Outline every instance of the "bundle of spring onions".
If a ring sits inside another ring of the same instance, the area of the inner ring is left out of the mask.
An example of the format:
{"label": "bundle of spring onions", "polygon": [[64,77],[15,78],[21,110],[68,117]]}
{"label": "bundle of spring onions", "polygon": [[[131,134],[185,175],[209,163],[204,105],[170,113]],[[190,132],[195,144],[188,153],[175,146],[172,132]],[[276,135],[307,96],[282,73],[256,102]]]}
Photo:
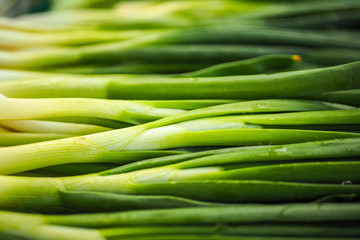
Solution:
{"label": "bundle of spring onions", "polygon": [[360,52],[359,35],[360,3],[354,0],[334,1],[249,1],[239,0],[113,1],[84,0],[80,1],[54,1],[53,10],[46,13],[31,14],[13,19],[0,18],[0,239],[13,240],[209,240],[351,240],[360,238]]}

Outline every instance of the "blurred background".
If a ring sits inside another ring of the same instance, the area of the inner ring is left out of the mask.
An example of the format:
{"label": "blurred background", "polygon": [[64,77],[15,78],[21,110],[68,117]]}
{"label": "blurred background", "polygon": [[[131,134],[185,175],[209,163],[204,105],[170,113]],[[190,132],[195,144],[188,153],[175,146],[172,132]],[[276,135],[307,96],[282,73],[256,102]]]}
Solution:
{"label": "blurred background", "polygon": [[360,0],[227,0],[65,0],[0,0],[0,68],[31,70],[61,73],[90,74],[172,74],[188,72],[227,62],[243,60],[270,54],[300,55],[303,61],[283,70],[299,70],[338,65],[360,60]]}
{"label": "blurred background", "polygon": [[50,0],[0,0],[0,15],[6,16],[13,17],[27,13],[45,11],[50,9]]}

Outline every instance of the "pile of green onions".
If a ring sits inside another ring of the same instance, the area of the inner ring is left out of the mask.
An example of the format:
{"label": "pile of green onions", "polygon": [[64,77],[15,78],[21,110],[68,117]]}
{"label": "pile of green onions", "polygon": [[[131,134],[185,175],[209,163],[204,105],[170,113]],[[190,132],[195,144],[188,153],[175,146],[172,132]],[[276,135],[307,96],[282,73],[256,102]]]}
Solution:
{"label": "pile of green onions", "polygon": [[[208,1],[170,1],[122,1],[112,9],[91,9],[61,10],[0,21],[0,55],[0,239],[60,240],[64,239],[85,240],[236,240],[321,240],[360,239],[360,54],[356,21],[359,20],[360,6],[356,1],[315,1],[284,3],[255,1],[215,0]],[[97,7],[100,1],[55,1],[54,9]],[[147,13],[136,17],[126,12],[131,9]],[[102,7],[113,6],[115,1],[105,1]],[[59,20],[65,13],[68,19]]]}

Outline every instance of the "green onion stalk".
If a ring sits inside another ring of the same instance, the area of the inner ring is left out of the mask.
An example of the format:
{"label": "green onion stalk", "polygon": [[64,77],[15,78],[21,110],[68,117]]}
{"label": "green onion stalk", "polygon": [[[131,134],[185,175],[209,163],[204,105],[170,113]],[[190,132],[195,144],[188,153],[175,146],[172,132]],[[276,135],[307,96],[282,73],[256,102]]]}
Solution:
{"label": "green onion stalk", "polygon": [[1,112],[3,113],[0,120],[13,120],[36,119],[53,119],[59,117],[87,117],[102,118],[119,121],[132,124],[138,124],[159,119],[163,117],[183,112],[181,109],[161,108],[154,107],[156,103],[151,103],[131,101],[91,99],[19,99],[3,98],[0,103]]}
{"label": "green onion stalk", "polygon": [[333,67],[278,73],[266,75],[254,75],[200,78],[170,78],[170,79],[155,77],[136,79],[131,78],[125,79],[123,78],[119,79],[110,77],[98,79],[95,77],[83,77],[74,79],[70,77],[56,77],[40,78],[28,80],[8,81],[0,82],[0,92],[8,97],[34,98],[57,97],[75,97],[148,100],[201,99],[258,99],[281,98],[300,98],[325,92],[355,89],[360,88],[359,76],[360,74],[359,62],[347,64]]}
{"label": "green onion stalk", "polygon": [[[250,101],[238,104],[231,100],[176,100],[154,101],[133,101],[78,98],[22,99],[8,98],[3,97],[0,102],[0,110],[3,114],[0,118],[1,122],[5,121],[28,120],[42,119],[53,120],[65,118],[100,118],[118,121],[130,124],[140,124],[156,120],[173,115],[177,116],[189,110],[211,107],[198,112],[203,112],[202,117],[225,114],[244,113],[248,113],[255,112],[259,113],[263,112],[300,111],[333,110],[348,109],[355,109],[354,107],[317,101],[295,100],[289,100],[289,104],[284,100],[270,100]],[[213,106],[222,105],[218,107],[211,108]],[[256,110],[251,110],[252,106]],[[195,114],[192,111],[191,115]]]}
{"label": "green onion stalk", "polygon": [[73,135],[85,135],[98,132],[102,132],[107,131],[112,129],[104,127],[92,125],[75,123],[71,123],[55,122],[49,121],[27,120],[12,120],[8,121],[0,121],[0,125],[10,130],[15,132],[40,133],[57,133]]}
{"label": "green onion stalk", "polygon": [[83,135],[112,130],[113,129],[109,128],[98,126],[86,124],[72,123],[54,122],[48,121],[26,120],[17,120],[13,121],[0,121],[0,126],[2,126],[0,133],[1,136],[0,141],[0,146],[11,146],[51,140],[58,139],[75,136]]}
{"label": "green onion stalk", "polygon": [[94,173],[106,171],[106,173],[101,174],[116,174],[128,172],[143,169],[151,168],[176,163],[183,161],[201,157],[206,156],[229,152],[248,149],[260,147],[262,146],[251,146],[249,147],[235,147],[215,149],[207,150],[203,150],[192,152],[187,152],[180,154],[169,156],[160,157],[136,161],[136,162],[126,164],[120,166],[113,163],[74,163],[51,166],[39,169],[48,172],[64,176],[75,175],[81,175],[90,173]]}
{"label": "green onion stalk", "polygon": [[[207,68],[201,69],[197,71],[173,75],[175,77],[179,77],[183,76],[188,77],[213,77],[220,76],[243,75],[266,73],[270,71],[285,70],[292,66],[292,65],[301,61],[301,57],[298,55],[282,54],[270,54],[249,59],[215,65]],[[63,68],[49,69],[52,72],[69,72],[75,74],[108,74],[113,72],[116,73],[135,73],[139,74],[150,73],[171,73],[179,71],[184,72],[189,70],[186,68],[195,69],[202,68],[202,66],[194,66],[194,64],[181,64],[181,67],[177,64],[164,64],[160,63],[154,64],[133,64],[129,64],[107,65],[106,66],[100,65],[99,66],[95,65]],[[67,75],[63,73],[49,73],[29,71],[5,70],[0,70],[1,76],[1,80],[10,80],[52,76],[57,77]],[[121,77],[121,75],[114,75],[111,77]],[[144,77],[144,75],[140,75],[139,77]],[[208,65],[209,63],[202,63]],[[137,75],[130,75],[134,77]],[[126,75],[122,77],[127,77]]]}
{"label": "green onion stalk", "polygon": [[[82,135],[109,130],[112,128],[119,128],[147,122],[159,119],[163,117],[183,112],[194,109],[234,102],[234,100],[176,100],[154,101],[130,101],[108,100],[78,98],[74,99],[14,99],[3,96],[0,102],[0,107],[1,111],[4,115],[0,118],[0,124],[17,131],[62,133],[78,135]],[[29,120],[30,119],[43,119],[51,121],[45,121]],[[105,126],[109,128],[87,125],[89,124]],[[71,122],[78,123],[73,125]]]}
{"label": "green onion stalk", "polygon": [[175,75],[177,77],[181,76],[188,77],[210,77],[225,76],[242,75],[246,75],[259,74],[268,72],[272,70],[275,71],[281,69],[285,69],[289,67],[293,64],[301,61],[301,57],[298,55],[277,55],[268,55],[257,57],[250,59],[220,64],[206,68],[191,72]]}

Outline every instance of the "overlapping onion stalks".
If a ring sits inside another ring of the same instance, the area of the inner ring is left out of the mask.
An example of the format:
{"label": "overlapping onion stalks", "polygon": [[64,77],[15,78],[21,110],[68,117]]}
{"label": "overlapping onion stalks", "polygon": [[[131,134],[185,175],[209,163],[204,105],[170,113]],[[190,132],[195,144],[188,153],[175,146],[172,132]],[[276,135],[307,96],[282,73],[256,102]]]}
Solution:
{"label": "overlapping onion stalks", "polygon": [[[127,151],[142,150],[159,150],[173,148],[195,146],[223,146],[246,145],[277,144],[290,143],[338,138],[347,138],[360,137],[358,133],[350,132],[359,124],[359,110],[350,106],[313,101],[293,100],[260,100],[256,101],[248,101],[215,106],[172,115],[159,120],[131,127],[84,136],[29,145],[0,149],[0,154],[4,160],[0,163],[2,173],[14,173],[52,165],[69,163],[71,161],[78,163],[87,162],[114,161]],[[245,113],[267,113],[271,114],[212,117],[223,115]],[[321,130],[322,126],[326,126],[328,131]],[[349,132],[338,132],[347,129]],[[316,130],[307,130],[312,129],[320,128]]]}
{"label": "overlapping onion stalks", "polygon": [[[359,17],[359,4],[354,1],[308,1],[304,3],[279,4],[237,1],[222,1],[221,8],[213,6],[221,1],[132,2],[127,6],[138,6],[142,14],[125,15],[123,5],[116,9],[123,15],[107,10],[82,10],[29,16],[14,20],[2,19],[0,23],[0,66],[0,91],[0,152],[0,239],[85,239],[89,240],[202,239],[296,240],[301,239],[359,239],[360,125],[360,68],[356,28]],[[200,11],[193,11],[194,6],[203,6]],[[155,14],[151,9],[163,9]]]}
{"label": "overlapping onion stalks", "polygon": [[[85,73],[175,73],[190,71],[220,63],[268,54],[301,54],[310,68],[313,64],[323,66],[341,64],[359,60],[358,55],[360,45],[354,40],[358,37],[356,33],[345,34],[333,32],[329,33],[307,32],[278,28],[255,28],[246,26],[242,27],[215,27],[173,30],[165,30],[154,32],[149,31],[141,33],[141,36],[118,42],[105,43],[79,47],[65,48],[52,47],[41,50],[22,50],[13,52],[3,51],[0,56],[0,64],[1,68],[43,70],[52,72]],[[161,63],[168,67],[160,68]],[[16,40],[9,40],[10,44]]]}
{"label": "overlapping onion stalks", "polygon": [[354,1],[329,2],[317,1],[302,3],[275,3],[247,1],[214,0],[205,5],[203,1],[145,2],[123,3],[113,10],[86,9],[35,14],[14,19],[1,19],[0,24],[0,48],[3,50],[0,55],[0,64],[1,68],[30,69],[53,72],[96,74],[109,73],[180,73],[197,70],[216,64],[268,54],[301,54],[306,62],[300,68],[310,68],[341,64],[359,60],[358,32],[350,31],[343,31],[342,28],[351,29],[358,27],[360,4]]}
{"label": "overlapping onion stalks", "polygon": [[[284,240],[307,239],[357,239],[359,235],[358,224],[349,225],[348,221],[359,221],[358,203],[336,204],[332,203],[312,204],[251,205],[226,206],[220,207],[184,208],[169,210],[151,210],[120,212],[105,214],[81,214],[64,216],[54,215],[42,215],[1,212],[2,231],[20,237],[25,236],[32,239],[62,239],[62,238],[99,240],[110,239],[215,239],[223,240],[232,239],[261,239],[268,240],[277,239]],[[338,216],[339,211],[345,215]],[[325,221],[329,224],[321,225]]]}
{"label": "overlapping onion stalks", "polygon": [[[358,203],[319,203],[268,205],[238,205],[244,202],[271,203],[308,201],[355,200],[360,190],[358,185],[347,185],[350,181],[358,183],[358,163],[355,156],[359,156],[359,138],[343,140],[334,140],[270,146],[236,148],[214,152],[212,156],[198,157],[209,153],[197,153],[182,162],[177,156],[173,160],[178,163],[119,174],[115,170],[90,175],[56,178],[45,178],[2,176],[1,181],[7,184],[2,188],[1,209],[10,209],[68,213],[75,212],[111,212],[113,213],[81,214],[63,216],[41,215],[30,215],[2,212],[2,233],[18,236],[26,235],[38,239],[45,239],[51,234],[54,239],[73,236],[77,238],[103,239],[161,237],[168,239],[187,238],[192,234],[206,238],[216,234],[223,239],[233,236],[264,236],[264,238],[293,239],[297,237],[340,237],[352,237],[356,239],[359,235],[358,227],[352,223],[357,221],[359,208]],[[169,164],[169,159],[151,160],[153,162]],[[130,209],[145,209],[141,211],[127,211]],[[27,230],[30,223],[32,231]],[[345,184],[339,184],[346,178]],[[172,238],[165,234],[174,234]],[[299,231],[293,231],[296,226]]]}

